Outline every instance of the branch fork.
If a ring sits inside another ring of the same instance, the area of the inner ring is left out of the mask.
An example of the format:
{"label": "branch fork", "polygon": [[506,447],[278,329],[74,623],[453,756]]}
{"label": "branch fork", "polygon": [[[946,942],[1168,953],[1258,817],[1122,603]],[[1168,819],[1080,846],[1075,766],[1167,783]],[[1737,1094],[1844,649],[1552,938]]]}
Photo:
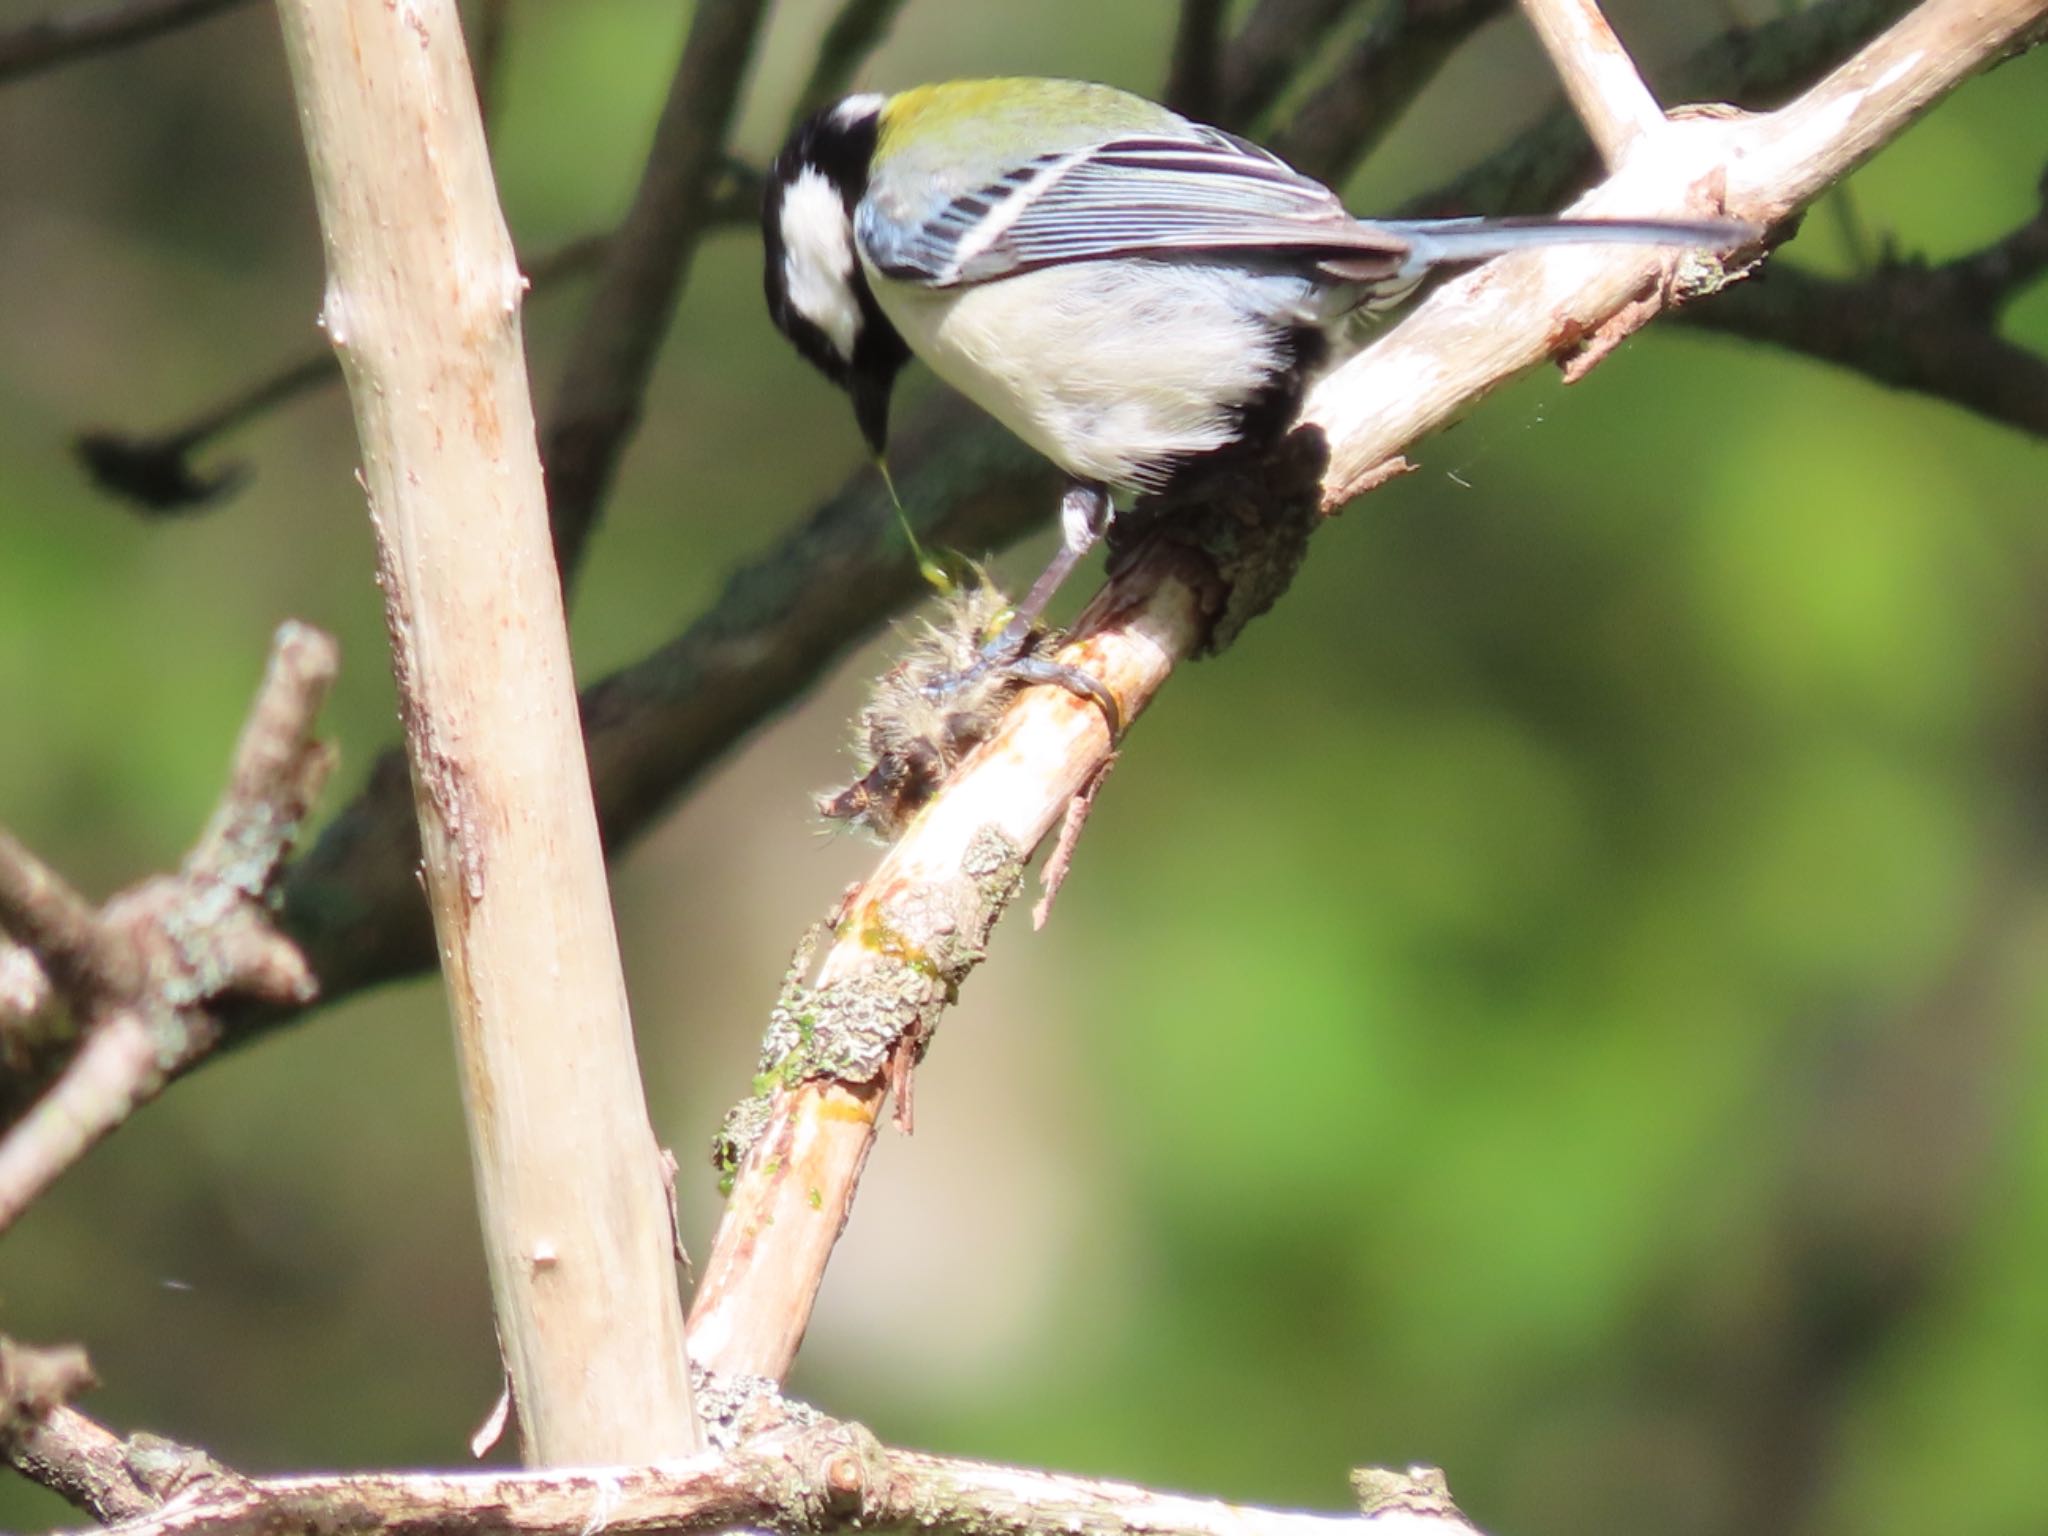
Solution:
{"label": "branch fork", "polygon": [[97,1142],[211,1051],[223,1036],[217,1009],[235,1001],[303,1007],[317,994],[315,977],[298,949],[273,926],[268,897],[281,865],[333,764],[333,750],[313,736],[314,720],[338,667],[338,650],[329,636],[292,622],[278,630],[264,680],[234,753],[227,787],[209,823],[176,875],[151,878],[95,909],[10,835],[0,829],[0,925],[16,942],[0,948],[0,959],[20,1005],[63,999],[77,1032],[75,1048],[58,1064],[69,1042],[60,1032],[37,1030],[33,1006],[0,1015],[19,1085],[46,1071],[55,1079],[0,1141],[0,1231]]}

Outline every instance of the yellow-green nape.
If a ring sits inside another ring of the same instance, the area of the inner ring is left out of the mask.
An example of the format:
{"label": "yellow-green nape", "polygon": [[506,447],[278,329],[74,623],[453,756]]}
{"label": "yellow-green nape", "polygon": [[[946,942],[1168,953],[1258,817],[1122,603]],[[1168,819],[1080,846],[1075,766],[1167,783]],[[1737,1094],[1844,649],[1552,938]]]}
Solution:
{"label": "yellow-green nape", "polygon": [[1039,151],[1074,147],[1113,133],[1162,130],[1181,121],[1167,109],[1124,90],[1092,82],[1037,77],[1013,77],[940,82],[909,88],[888,98],[880,111],[877,158],[884,161],[907,149],[943,143],[957,156],[986,157],[1018,163]]}
{"label": "yellow-green nape", "polygon": [[929,556],[915,534],[895,485],[885,456],[877,454],[875,463],[893,504],[897,520],[923,579],[941,595],[950,595],[955,589],[955,582],[945,568]]}

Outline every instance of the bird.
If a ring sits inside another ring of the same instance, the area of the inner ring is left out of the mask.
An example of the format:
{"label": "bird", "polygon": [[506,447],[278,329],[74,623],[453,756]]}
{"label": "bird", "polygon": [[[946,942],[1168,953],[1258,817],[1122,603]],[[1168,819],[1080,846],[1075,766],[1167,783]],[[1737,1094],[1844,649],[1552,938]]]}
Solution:
{"label": "bird", "polygon": [[1172,495],[1223,457],[1269,448],[1291,429],[1309,384],[1344,352],[1358,319],[1400,303],[1436,268],[1472,264],[1533,245],[1592,241],[1735,248],[1756,234],[1735,221],[1615,221],[1554,218],[1370,220],[1354,217],[1332,190],[1251,141],[1110,85],[1041,77],[953,81],[844,97],[799,123],[771,165],[763,196],[764,288],[771,319],[798,352],[849,395],[859,432],[885,469],[890,397],[898,375],[914,356],[1064,473],[1060,549],[988,648],[992,659],[1018,652],[1048,600],[1109,526],[1117,496]]}

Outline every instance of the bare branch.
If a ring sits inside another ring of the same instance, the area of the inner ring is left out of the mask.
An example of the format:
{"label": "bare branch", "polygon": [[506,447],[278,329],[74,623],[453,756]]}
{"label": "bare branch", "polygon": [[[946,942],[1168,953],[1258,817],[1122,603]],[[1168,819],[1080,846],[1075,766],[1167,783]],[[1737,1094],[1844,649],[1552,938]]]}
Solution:
{"label": "bare branch", "polygon": [[1566,93],[1609,169],[1618,168],[1634,140],[1661,129],[1665,115],[1594,0],[1521,0],[1521,5],[1564,84]]}
{"label": "bare branch", "polygon": [[[158,1032],[142,1014],[124,1009],[103,1016],[86,1032],[83,1043],[55,1082],[0,1142],[0,1231],[11,1224],[63,1173],[144,1104],[156,1098],[169,1080],[169,1070],[158,1062]],[[218,1044],[219,1030],[206,1015],[193,1015],[178,1032],[179,1056],[195,1060]]]}
{"label": "bare branch", "polygon": [[[1094,711],[1055,689],[1023,694],[992,741],[970,757],[856,896],[805,1003],[814,1011],[838,987],[885,1000],[895,1048],[915,1059],[1008,895],[990,883],[1017,870],[1110,750]],[[1658,252],[1600,247],[1534,252],[1497,262],[1444,287],[1381,341],[1322,381],[1302,414],[1327,451],[1320,500],[1335,509],[1382,476],[1386,462],[1507,378],[1600,336],[1619,316],[1638,326],[1680,290]],[[1672,123],[1576,208],[1583,214],[1685,217],[1726,210],[1762,225],[1785,217],[1909,122],[1936,97],[1997,57],[2048,9],[2048,0],[1932,0],[1781,113],[1749,121],[1696,116]],[[742,1158],[693,1313],[692,1348],[713,1369],[778,1375],[794,1356],[826,1258],[847,1216],[888,1080],[861,1059],[860,1070],[828,1071],[814,1061],[770,1096],[764,1130]],[[1085,616],[1076,648],[1061,658],[1107,683],[1133,717],[1174,666],[1204,639],[1218,601],[1178,565],[1142,559],[1117,575]],[[1713,262],[1696,264],[1685,288],[1709,291],[1723,276]]]}
{"label": "bare branch", "polygon": [[[2048,0],[1996,0],[1974,7],[1961,0],[1929,0],[1798,100],[1767,116],[1747,120],[1697,115],[1673,121],[1602,186],[1572,206],[1578,216],[1682,217],[1723,210],[1762,227],[1786,218],[1900,132],[1946,92],[1998,58],[2048,13]],[[1615,333],[1601,330],[1660,275],[1658,254],[1624,247],[1556,252],[1556,259],[1502,261],[1449,286],[1459,305],[1458,326],[1446,335],[1425,306],[1365,353],[1325,377],[1309,400],[1304,419],[1324,428],[1331,442],[1330,500],[1341,505],[1361,479],[1420,435],[1444,424],[1496,383],[1596,338],[1610,345]],[[1630,329],[1655,313],[1655,303],[1630,309]]]}
{"label": "bare branch", "polygon": [[426,880],[447,978],[498,1325],[528,1458],[568,1463],[656,1460],[702,1446],[687,1379],[659,1153],[646,1117],[576,707],[559,580],[553,563],[519,320],[521,279],[498,204],[453,0],[390,6],[379,0],[281,0],[280,13],[325,245],[328,279],[322,315],[349,378],[416,797]]}
{"label": "bare branch", "polygon": [[[739,1528],[795,1533],[889,1529],[957,1536],[1436,1536],[1475,1536],[1433,1468],[1353,1473],[1359,1511],[1343,1516],[1271,1510],[1157,1492],[1132,1485],[885,1448],[865,1428],[772,1399],[771,1422],[723,1451],[661,1466],[593,1468],[533,1473],[377,1473],[244,1479],[178,1446],[162,1458],[185,1475],[182,1483],[123,1484],[135,1442],[124,1443],[68,1411],[29,1474],[63,1492],[84,1486],[114,1490],[104,1506],[129,1511],[122,1536],[253,1536],[284,1529],[317,1536],[584,1536],[597,1529],[624,1536]],[[83,1465],[65,1465],[67,1450]]]}
{"label": "bare branch", "polygon": [[0,84],[61,65],[151,39],[240,4],[243,0],[105,0],[45,16],[0,33]]}
{"label": "bare branch", "polygon": [[58,1406],[35,1422],[20,1426],[0,1440],[0,1454],[23,1476],[58,1495],[104,1524],[145,1516],[159,1507],[161,1500],[142,1486],[134,1471],[131,1446],[76,1410]]}
{"label": "bare branch", "polygon": [[703,0],[699,3],[630,209],[606,248],[589,309],[571,347],[543,442],[556,559],[566,585],[577,567],[641,408],[642,399],[698,242],[708,225],[728,128],[765,10],[764,0]]}
{"label": "bare branch", "polygon": [[[845,912],[801,1007],[823,1052],[839,1052],[835,1032],[861,1037],[869,1053],[811,1080],[783,1066],[789,1087],[773,1094],[767,1123],[738,1161],[737,1180],[692,1306],[690,1335],[693,1358],[715,1373],[784,1376],[801,1340],[828,1257],[847,1216],[898,1051],[922,1052],[950,998],[982,955],[988,932],[1018,890],[1025,860],[1100,770],[1112,747],[1098,708],[1059,689],[1027,693],[984,749],[968,761],[884,859]],[[1129,628],[1104,628],[1100,601],[1056,660],[1085,670],[1118,698],[1124,720],[1135,720],[1178,659],[1192,651],[1207,627],[1201,595],[1169,558],[1145,560],[1117,592],[1122,604],[1150,603]]]}
{"label": "bare branch", "polygon": [[[101,490],[124,499],[144,515],[178,515],[210,505],[247,483],[247,467],[236,463],[208,473],[194,465],[191,456],[221,436],[311,392],[342,382],[340,362],[332,346],[322,344],[166,431],[150,434],[101,429],[80,433],[74,451]],[[540,255],[526,268],[529,281],[537,291],[596,268],[608,237],[586,234]],[[730,218],[731,209],[721,204],[720,218]]]}
{"label": "bare branch", "polygon": [[38,960],[47,978],[81,1010],[88,1013],[109,1000],[131,996],[140,978],[135,956],[105,933],[91,905],[5,829],[0,827],[0,930],[11,936]]}
{"label": "bare branch", "polygon": [[881,43],[904,4],[904,0],[844,0],[819,43],[809,76],[798,94],[794,118],[800,119],[842,97],[863,63]]}
{"label": "bare branch", "polygon": [[[1728,103],[1757,111],[1782,105],[1793,93],[1812,86],[1818,66],[1864,44],[1913,8],[1914,0],[1819,0],[1813,4],[1753,27],[1736,28],[1708,42],[1668,71],[1666,99]],[[1599,174],[1599,163],[1576,113],[1562,103],[1498,151],[1446,183],[1411,200],[1399,211],[1403,217],[1530,212],[1551,208]]]}
{"label": "bare branch", "polygon": [[331,765],[331,754],[312,740],[313,722],[337,667],[332,639],[303,625],[287,624],[278,631],[265,677],[238,745],[221,803],[178,877],[147,881],[94,912],[10,836],[0,831],[0,921],[30,950],[69,1005],[83,1037],[55,1081],[0,1141],[0,1229],[4,1229],[59,1175],[175,1077],[209,1053],[223,1036],[216,1009],[231,996],[301,1007],[315,995],[312,974],[298,951],[274,930],[262,901]]}
{"label": "bare branch", "polygon": [[96,1384],[83,1352],[74,1347],[30,1348],[0,1336],[0,1457],[23,1475],[107,1524],[150,1515],[174,1495],[196,1491],[204,1484],[220,1480],[241,1482],[203,1453],[150,1434],[123,1440],[66,1403],[70,1397]]}

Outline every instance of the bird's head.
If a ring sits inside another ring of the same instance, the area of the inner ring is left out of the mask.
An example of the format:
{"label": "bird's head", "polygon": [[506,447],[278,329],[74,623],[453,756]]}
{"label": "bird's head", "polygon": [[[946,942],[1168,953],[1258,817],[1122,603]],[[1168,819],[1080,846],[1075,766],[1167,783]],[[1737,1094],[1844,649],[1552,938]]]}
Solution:
{"label": "bird's head", "polygon": [[771,165],[763,203],[764,285],[771,318],[804,357],[850,394],[859,428],[878,457],[884,452],[887,434],[889,400],[895,377],[911,355],[905,342],[879,309],[854,249],[853,211],[864,194],[876,146],[884,98],[874,94],[852,95],[804,121]]}

